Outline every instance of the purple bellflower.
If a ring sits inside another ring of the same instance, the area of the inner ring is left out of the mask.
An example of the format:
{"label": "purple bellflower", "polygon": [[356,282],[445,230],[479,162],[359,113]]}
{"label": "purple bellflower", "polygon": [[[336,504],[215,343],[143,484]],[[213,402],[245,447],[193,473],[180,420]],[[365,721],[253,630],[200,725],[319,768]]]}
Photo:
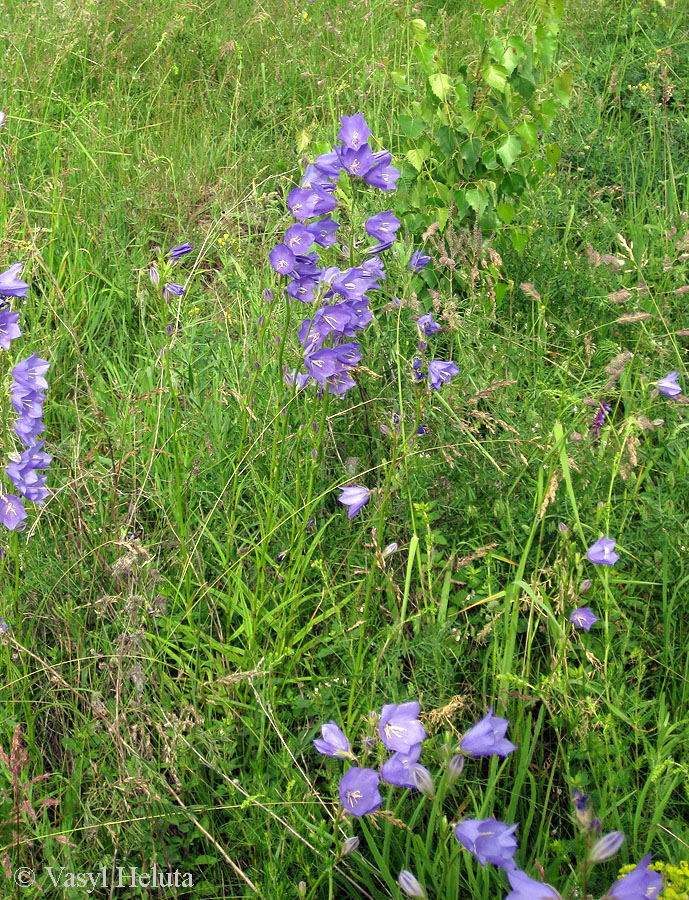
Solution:
{"label": "purple bellflower", "polygon": [[549,885],[530,878],[525,872],[518,870],[508,871],[508,877],[512,890],[506,897],[505,900],[561,900],[559,893]]}
{"label": "purple bellflower", "polygon": [[505,738],[506,731],[509,726],[508,720],[493,715],[493,707],[491,706],[486,716],[469,730],[463,737],[460,743],[460,751],[471,757],[477,757],[494,755],[505,757],[516,749],[516,745]]}
{"label": "purple bellflower", "polygon": [[371,496],[371,491],[364,487],[358,486],[349,486],[340,488],[342,492],[338,500],[348,507],[348,517],[351,519],[367,504]]}
{"label": "purple bellflower", "polygon": [[314,236],[307,227],[299,223],[295,223],[286,230],[284,244],[296,255],[302,255],[307,254],[315,240]]}
{"label": "purple bellflower", "polygon": [[25,387],[35,390],[42,390],[48,388],[48,383],[44,376],[50,367],[50,362],[39,358],[35,351],[31,356],[17,363],[12,370],[12,375],[15,381]]}
{"label": "purple bellflower", "polygon": [[171,260],[174,263],[178,262],[181,258],[189,253],[194,249],[192,244],[186,242],[169,250],[167,255]]}
{"label": "purple bellflower", "polygon": [[338,135],[338,139],[348,148],[357,150],[368,141],[371,131],[366,122],[363,114],[359,113],[352,116],[343,116],[341,119],[341,129]]}
{"label": "purple bellflower", "polygon": [[606,897],[615,900],[655,900],[663,886],[663,879],[660,874],[649,870],[648,866],[651,860],[651,854],[648,853],[631,872],[616,881],[611,888]]}
{"label": "purple bellflower", "polygon": [[376,239],[381,243],[388,242],[399,228],[401,224],[400,220],[390,211],[385,211],[370,217],[365,224],[365,229],[368,235]]}
{"label": "purple bellflower", "polygon": [[321,725],[322,738],[317,738],[313,740],[314,745],[318,751],[323,755],[335,758],[354,758],[348,739],[334,721]]}
{"label": "purple bellflower", "polygon": [[446,361],[434,360],[428,364],[428,371],[430,387],[435,390],[440,390],[441,386],[459,373],[459,369],[455,363]]}
{"label": "purple bellflower", "polygon": [[288,275],[293,271],[295,264],[295,255],[285,243],[280,243],[273,248],[269,255],[270,264],[274,271],[282,275]]}
{"label": "purple bellflower", "polygon": [[378,726],[379,733],[386,749],[409,754],[411,747],[427,738],[424,727],[418,720],[420,705],[418,701],[412,701],[399,705],[390,704],[383,706]]}
{"label": "purple bellflower", "polygon": [[339,785],[339,797],[345,811],[357,817],[361,817],[375,811],[382,804],[383,799],[378,789],[380,779],[376,771],[366,768],[352,767],[343,776]]}
{"label": "purple bellflower", "polygon": [[578,628],[582,628],[588,632],[593,624],[600,620],[589,607],[582,607],[573,610],[569,617],[569,621]]}
{"label": "purple bellflower", "polygon": [[440,330],[441,326],[434,321],[432,313],[420,317],[416,322],[419,332],[423,336],[431,336]]}
{"label": "purple bellflower", "polygon": [[657,382],[657,387],[659,392],[672,399],[676,399],[682,392],[682,388],[678,385],[679,371],[673,371]]}
{"label": "purple bellflower", "polygon": [[23,263],[15,263],[7,270],[0,274],[0,297],[19,297],[23,298],[27,296],[29,288],[27,283],[17,277],[23,269]]}
{"label": "purple bellflower", "polygon": [[370,169],[364,176],[366,183],[383,191],[394,191],[396,188],[396,183],[401,174],[400,170],[391,165],[386,165],[381,163]]}
{"label": "purple bellflower", "polygon": [[485,820],[466,820],[458,824],[455,828],[455,835],[457,839],[464,847],[475,855],[481,865],[485,866],[487,862],[507,870],[517,869],[513,858],[517,848],[517,841],[514,835],[518,825],[508,825],[492,818]]}
{"label": "purple bellflower", "polygon": [[9,530],[13,531],[27,518],[27,514],[19,497],[15,495],[10,495],[0,494],[0,522]]}
{"label": "purple bellflower", "polygon": [[359,149],[355,149],[347,147],[336,147],[335,150],[344,169],[351,175],[357,177],[364,178],[369,171],[375,167],[375,161],[373,153],[368,143],[362,145]]}
{"label": "purple bellflower", "polygon": [[184,287],[176,283],[168,282],[165,286],[163,290],[163,295],[164,299],[168,299],[172,295],[178,296],[182,296],[186,293]]}
{"label": "purple bellflower", "polygon": [[409,265],[409,269],[413,272],[418,272],[431,262],[431,257],[427,255],[423,255],[422,251],[418,250],[413,252]]}
{"label": "purple bellflower", "polygon": [[588,548],[587,557],[590,562],[598,565],[613,566],[619,559],[619,555],[614,552],[616,544],[616,540],[603,536]]}
{"label": "purple bellflower", "polygon": [[420,742],[411,746],[408,752],[396,752],[384,763],[381,769],[381,773],[383,780],[390,784],[401,787],[406,788],[416,789],[416,784],[413,777],[412,770],[417,763],[421,752],[422,744]]}
{"label": "purple bellflower", "polygon": [[18,325],[19,313],[11,311],[7,305],[0,309],[0,347],[8,351],[12,341],[21,335],[21,329]]}
{"label": "purple bellflower", "polygon": [[312,234],[315,242],[324,248],[332,246],[336,243],[335,234],[339,227],[339,223],[335,222],[329,215],[316,221],[310,223],[306,225],[307,230]]}

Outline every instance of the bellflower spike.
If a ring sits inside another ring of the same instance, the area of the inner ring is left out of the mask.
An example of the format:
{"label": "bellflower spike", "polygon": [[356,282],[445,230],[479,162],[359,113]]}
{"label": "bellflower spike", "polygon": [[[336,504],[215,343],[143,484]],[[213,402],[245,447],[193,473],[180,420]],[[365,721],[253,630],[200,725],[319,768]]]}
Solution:
{"label": "bellflower spike", "polygon": [[616,540],[603,536],[588,548],[587,557],[591,562],[598,565],[613,566],[619,559],[619,555],[614,552],[616,544]]}
{"label": "bellflower spike", "polygon": [[561,900],[559,893],[551,886],[531,878],[522,871],[518,870],[508,871],[508,877],[512,890],[506,897],[505,900]]}
{"label": "bellflower spike", "polygon": [[313,740],[314,745],[318,751],[323,755],[335,758],[354,758],[347,738],[335,722],[331,720],[331,722],[321,725],[322,739],[318,738]]}
{"label": "bellflower spike", "polygon": [[446,361],[434,360],[428,364],[428,372],[430,383],[430,387],[435,390],[440,390],[441,386],[459,373],[459,369],[455,363]]}
{"label": "bellflower spike", "polygon": [[587,863],[592,864],[605,861],[613,857],[621,847],[625,840],[625,835],[619,831],[615,831],[605,835],[597,841],[590,851]]}
{"label": "bellflower spike", "polygon": [[569,615],[569,621],[578,628],[582,628],[588,632],[593,624],[600,620],[589,607],[583,607],[576,609]]}
{"label": "bellflower spike", "polygon": [[347,147],[353,150],[357,150],[368,141],[371,131],[366,122],[363,114],[358,113],[352,116],[343,116],[341,119],[341,129],[338,135],[338,139]]}
{"label": "bellflower spike", "polygon": [[412,701],[399,705],[390,704],[383,707],[378,726],[379,733],[386,749],[409,754],[412,746],[426,739],[426,731],[418,720],[420,705],[418,701]]}
{"label": "bellflower spike", "polygon": [[194,249],[190,243],[186,242],[181,245],[175,247],[168,251],[168,256],[174,264]]}
{"label": "bellflower spike", "polygon": [[421,251],[417,250],[412,255],[409,265],[409,269],[413,272],[418,272],[430,263],[432,257],[425,255],[423,255]]}
{"label": "bellflower spike", "polygon": [[655,900],[663,886],[663,879],[661,875],[648,869],[652,854],[648,853],[631,872],[616,881],[611,888],[606,897],[615,900]]}
{"label": "bellflower spike", "polygon": [[660,393],[672,399],[676,399],[682,392],[682,388],[678,385],[679,371],[673,371],[657,382],[657,387]]}
{"label": "bellflower spike", "polygon": [[400,787],[412,789],[416,789],[417,785],[413,777],[412,769],[417,763],[421,752],[422,744],[420,742],[410,747],[409,752],[396,752],[384,763],[381,769],[381,773],[383,780],[390,784]]}
{"label": "bellflower spike", "polygon": [[27,514],[19,497],[12,495],[4,495],[3,493],[0,497],[0,522],[9,530],[14,531],[27,518]]}
{"label": "bellflower spike", "polygon": [[425,900],[426,894],[423,888],[414,875],[408,870],[402,870],[399,875],[398,882],[403,893],[412,898],[417,898],[417,900]]}
{"label": "bellflower spike", "polygon": [[18,324],[19,316],[19,312],[12,312],[8,307],[0,308],[0,347],[6,350],[10,349],[11,341],[20,336],[22,332]]}
{"label": "bellflower spike", "polygon": [[369,501],[371,493],[367,488],[359,486],[340,487],[342,492],[338,500],[348,507],[348,518],[353,518]]}
{"label": "bellflower spike", "polygon": [[507,870],[517,869],[513,858],[517,848],[517,841],[514,835],[518,825],[508,825],[492,818],[485,820],[466,820],[458,824],[455,828],[455,835],[457,839],[464,847],[475,855],[481,865],[485,866],[487,862]]}
{"label": "bellflower spike", "polygon": [[5,297],[19,297],[23,298],[27,296],[29,288],[27,283],[18,278],[19,273],[23,270],[23,263],[17,263],[12,265],[9,269],[0,274],[0,296]]}
{"label": "bellflower spike", "polygon": [[506,731],[509,726],[509,720],[493,716],[493,707],[491,706],[486,716],[466,733],[460,743],[460,750],[468,756],[477,757],[494,755],[505,757],[516,749],[516,745],[505,738]]}
{"label": "bellflower spike", "polygon": [[380,779],[376,771],[366,768],[352,767],[343,776],[339,785],[339,797],[345,811],[357,817],[361,817],[375,811],[382,804],[383,799],[378,789]]}

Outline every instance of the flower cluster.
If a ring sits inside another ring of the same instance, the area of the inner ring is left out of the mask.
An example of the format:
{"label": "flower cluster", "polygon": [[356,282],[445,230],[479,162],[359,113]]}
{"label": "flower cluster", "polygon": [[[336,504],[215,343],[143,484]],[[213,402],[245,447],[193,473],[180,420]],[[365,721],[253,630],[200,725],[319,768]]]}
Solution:
{"label": "flower cluster", "polygon": [[[186,242],[169,250],[159,263],[165,277],[172,268],[178,264],[180,260],[194,249],[192,244]],[[183,296],[185,293],[185,288],[181,285],[172,281],[168,281],[164,278],[164,285],[162,295],[166,301],[171,296]],[[161,273],[156,265],[150,265],[149,274],[152,284],[157,287],[161,281]]]}
{"label": "flower cluster", "polygon": [[[433,779],[428,769],[419,763],[423,743],[427,734],[419,719],[420,705],[417,700],[398,705],[390,704],[383,706],[378,722],[378,733],[383,746],[393,754],[383,762],[379,774],[375,769],[353,766],[346,771],[339,784],[339,798],[344,810],[357,818],[375,812],[383,802],[379,787],[381,779],[390,785],[417,790],[430,797],[434,795]],[[508,721],[494,716],[492,706],[486,716],[463,736],[457,754],[451,758],[448,764],[451,779],[456,779],[461,771],[464,757],[506,756],[517,748],[505,737]],[[357,760],[346,736],[333,721],[322,726],[322,738],[313,739],[314,746],[321,754],[335,758]],[[469,822],[461,823],[468,836],[476,823]]]}
{"label": "flower cluster", "polygon": [[[27,517],[21,497],[35,503],[42,504],[48,496],[46,470],[53,458],[43,451],[44,441],[38,441],[38,436],[44,432],[43,405],[48,384],[45,376],[51,364],[34,353],[16,364],[12,370],[11,403],[18,415],[14,425],[14,431],[26,449],[21,453],[11,452],[5,471],[18,494],[0,494],[0,522],[10,530],[16,530]],[[4,350],[10,349],[11,342],[22,334],[18,324],[19,314],[10,309],[9,298],[25,298],[28,292],[28,284],[17,277],[24,266],[18,262],[0,275],[0,344]]]}
{"label": "flower cluster", "polygon": [[[419,382],[428,377],[429,389],[440,390],[443,384],[459,373],[459,369],[456,364],[450,361],[432,360],[428,363],[428,372],[423,369],[424,362],[422,357],[416,357],[412,362],[412,373],[414,381]],[[416,322],[420,339],[418,347],[422,355],[427,346],[425,338],[434,334],[440,329],[440,325],[434,321],[432,313],[420,317]]]}
{"label": "flower cluster", "polygon": [[370,216],[365,223],[365,233],[377,243],[365,250],[357,249],[356,265],[353,239],[348,252],[348,268],[322,265],[318,252],[337,245],[336,233],[341,225],[330,216],[338,206],[337,186],[344,171],[354,183],[360,181],[385,192],[394,190],[399,171],[391,165],[391,154],[385,150],[374,152],[368,142],[371,132],[362,114],[343,117],[337,143],[332,151],[319,155],[306,169],[300,187],[293,189],[287,199],[288,208],[297,221],[287,228],[283,239],[269,253],[270,265],[276,273],[289,279],[286,291],[290,298],[319,306],[312,317],[303,320],[298,335],[302,349],[305,372],[285,371],[285,382],[301,390],[312,380],[317,383],[320,392],[342,395],[356,385],[351,373],[361,360],[361,346],[353,338],[372,321],[368,292],[378,289],[387,278],[380,254],[392,246],[401,223],[390,210]]}

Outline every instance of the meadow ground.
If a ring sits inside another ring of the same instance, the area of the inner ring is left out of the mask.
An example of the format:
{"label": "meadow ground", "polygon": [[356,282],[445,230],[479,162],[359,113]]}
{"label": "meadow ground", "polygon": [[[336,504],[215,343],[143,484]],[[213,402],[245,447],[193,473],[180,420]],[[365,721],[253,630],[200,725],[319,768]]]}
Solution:
{"label": "meadow ground", "polygon": [[[30,292],[14,302],[24,334],[4,354],[7,386],[14,360],[34,352],[50,362],[45,414],[50,496],[42,507],[28,503],[27,529],[3,537],[0,740],[0,849],[13,897],[12,873],[30,867],[47,897],[83,898],[83,886],[52,887],[47,867],[88,874],[118,865],[193,873],[194,887],[125,886],[99,896],[400,898],[399,870],[415,871],[431,898],[500,898],[509,890],[503,870],[476,862],[448,829],[466,817],[518,823],[518,866],[567,893],[581,889],[582,837],[573,818],[572,790],[588,793],[606,832],[622,830],[627,840],[616,856],[592,869],[582,889],[600,897],[622,867],[646,854],[675,866],[689,857],[688,406],[657,391],[657,383],[675,369],[686,387],[689,274],[689,7],[684,0],[566,2],[553,64],[571,76],[571,90],[533,152],[543,157],[543,178],[494,229],[459,231],[453,248],[426,240],[433,264],[417,276],[394,256],[364,337],[355,390],[325,399],[285,386],[282,370],[299,364],[296,328],[307,311],[285,301],[268,255],[292,220],[285,202],[312,157],[336,139],[341,117],[363,112],[379,146],[409,161],[410,105],[423,91],[417,20],[422,17],[449,76],[473,63],[472,14],[484,16],[492,33],[530,33],[544,6],[530,1],[483,12],[479,3],[395,0],[263,0],[150,0],[146,3],[38,0],[3,7],[0,97],[0,272],[19,261]],[[369,769],[384,758],[369,711],[418,698],[427,735],[422,758],[443,796],[434,804],[412,789],[384,788],[386,817],[342,818],[337,795],[343,763],[319,756],[312,743],[324,722],[337,721]],[[491,705],[509,720],[512,755],[468,761],[458,782],[449,789],[446,758]],[[437,315],[444,328],[427,342],[460,370],[439,392],[412,383],[416,310]],[[148,274],[160,251],[189,241],[195,249],[171,271],[186,293],[163,298]],[[615,566],[593,565],[585,552],[602,534],[617,539]],[[351,520],[336,489],[363,484],[374,494]],[[422,247],[422,226],[411,216],[399,234],[401,248]],[[589,632],[574,626],[568,616],[585,605],[599,617]],[[13,449],[10,400],[1,401],[5,458]],[[405,203],[404,178],[397,192],[376,197],[372,212]],[[360,849],[341,858],[343,840],[356,834]]]}

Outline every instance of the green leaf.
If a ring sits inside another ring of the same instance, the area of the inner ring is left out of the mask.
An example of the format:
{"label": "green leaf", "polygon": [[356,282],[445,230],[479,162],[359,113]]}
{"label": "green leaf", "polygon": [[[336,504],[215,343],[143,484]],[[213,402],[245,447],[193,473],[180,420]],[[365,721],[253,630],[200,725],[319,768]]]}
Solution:
{"label": "green leaf", "polygon": [[480,157],[482,144],[479,138],[471,138],[461,144],[460,152],[467,165],[466,166],[467,173],[472,172],[475,167],[477,162]]}
{"label": "green leaf", "polygon": [[529,146],[534,147],[538,145],[538,130],[534,122],[523,120],[516,128],[517,133],[520,135]]}
{"label": "green leaf", "polygon": [[522,255],[528,241],[528,233],[519,229],[510,230],[510,238],[515,248],[520,255]]}
{"label": "green leaf", "polygon": [[419,44],[423,44],[425,42],[427,34],[427,24],[423,19],[417,18],[419,19],[412,19],[410,23],[415,41]]}
{"label": "green leaf", "polygon": [[482,70],[482,76],[486,83],[495,90],[503,92],[507,82],[507,72],[503,66],[498,64],[493,64],[486,67]]}
{"label": "green leaf", "polygon": [[399,115],[398,121],[401,135],[409,139],[416,139],[422,134],[426,127],[426,123],[422,119],[414,118],[408,115]]}
{"label": "green leaf", "polygon": [[444,154],[449,157],[453,156],[459,146],[457,135],[449,126],[442,126],[437,129],[435,134],[437,145]]}
{"label": "green leaf", "polygon": [[541,176],[545,173],[547,166],[544,160],[540,159],[533,160],[533,167],[537,175]]}
{"label": "green leaf", "polygon": [[499,217],[505,224],[509,225],[513,219],[515,214],[515,209],[512,205],[502,202],[497,205],[497,212]]}
{"label": "green leaf", "polygon": [[411,148],[405,155],[407,159],[418,172],[420,172],[427,157],[427,152],[422,148]]}
{"label": "green leaf", "polygon": [[529,101],[532,97],[535,91],[535,87],[534,80],[522,73],[514,73],[510,82],[513,87],[525,101]]}
{"label": "green leaf", "polygon": [[488,206],[488,199],[483,190],[479,188],[480,189],[471,189],[466,191],[466,200],[473,210],[479,215]]}
{"label": "green leaf", "polygon": [[466,189],[459,189],[454,192],[454,198],[456,209],[456,218],[461,222],[464,218],[469,208],[469,204],[466,195]]}
{"label": "green leaf", "polygon": [[573,81],[573,77],[571,72],[564,72],[553,80],[553,88],[556,95],[563,105],[567,108],[569,108],[569,99]]}
{"label": "green leaf", "polygon": [[468,90],[466,84],[462,81],[460,81],[455,84],[455,95],[460,108],[466,110],[469,106]]}
{"label": "green leaf", "polygon": [[561,155],[561,151],[559,145],[556,143],[551,143],[546,146],[545,153],[548,164],[553,168],[557,165]]}
{"label": "green leaf", "polygon": [[413,49],[413,53],[420,62],[426,74],[431,74],[437,69],[433,63],[435,55],[437,49],[435,45],[427,42],[420,44],[416,44]]}
{"label": "green leaf", "polygon": [[397,88],[405,90],[410,90],[406,77],[406,73],[402,70],[396,69],[390,71],[390,76],[393,83]]}
{"label": "green leaf", "polygon": [[486,24],[481,13],[476,13],[472,15],[472,24],[474,36],[474,40],[476,44],[481,45],[485,44],[487,37]]}
{"label": "green leaf", "polygon": [[302,153],[306,150],[309,145],[311,141],[311,137],[307,130],[302,130],[296,133],[296,139],[297,149],[298,153]]}
{"label": "green leaf", "polygon": [[443,73],[435,73],[429,76],[428,81],[432,91],[441,101],[445,100],[452,89],[452,82],[449,76]]}

